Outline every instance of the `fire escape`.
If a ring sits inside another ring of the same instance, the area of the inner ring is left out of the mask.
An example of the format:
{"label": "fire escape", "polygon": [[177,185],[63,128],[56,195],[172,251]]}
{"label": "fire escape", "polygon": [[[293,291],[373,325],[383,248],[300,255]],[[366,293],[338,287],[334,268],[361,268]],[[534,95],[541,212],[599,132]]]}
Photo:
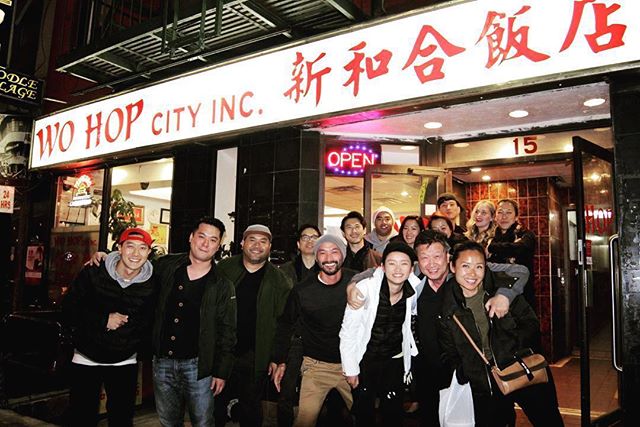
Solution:
{"label": "fire escape", "polygon": [[65,35],[64,46],[67,53],[59,58],[57,70],[96,83],[76,95],[107,87],[118,90],[158,80],[228,59],[351,25],[369,18],[361,9],[362,4],[371,5],[370,0],[111,0],[92,0],[88,1],[66,0],[66,6],[71,16],[73,31]]}

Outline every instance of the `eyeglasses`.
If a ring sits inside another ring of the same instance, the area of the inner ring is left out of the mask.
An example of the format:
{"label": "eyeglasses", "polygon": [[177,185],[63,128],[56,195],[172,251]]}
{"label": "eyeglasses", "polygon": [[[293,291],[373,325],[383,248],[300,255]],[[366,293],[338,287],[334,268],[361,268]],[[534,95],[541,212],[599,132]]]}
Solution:
{"label": "eyeglasses", "polygon": [[302,235],[300,238],[301,241],[306,242],[314,242],[320,237],[317,235]]}

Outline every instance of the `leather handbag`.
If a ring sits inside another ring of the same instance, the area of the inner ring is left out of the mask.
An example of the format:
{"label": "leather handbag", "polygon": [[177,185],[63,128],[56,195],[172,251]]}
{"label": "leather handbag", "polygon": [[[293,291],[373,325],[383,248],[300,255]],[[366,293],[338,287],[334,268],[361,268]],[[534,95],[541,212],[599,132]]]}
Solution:
{"label": "leather handbag", "polygon": [[522,352],[515,354],[513,363],[503,369],[491,364],[475,343],[465,328],[455,315],[452,315],[453,320],[455,321],[480,357],[489,368],[496,383],[501,392],[506,395],[515,391],[535,384],[546,383],[548,382],[547,368],[548,364],[543,355],[533,353],[529,348],[522,355]]}

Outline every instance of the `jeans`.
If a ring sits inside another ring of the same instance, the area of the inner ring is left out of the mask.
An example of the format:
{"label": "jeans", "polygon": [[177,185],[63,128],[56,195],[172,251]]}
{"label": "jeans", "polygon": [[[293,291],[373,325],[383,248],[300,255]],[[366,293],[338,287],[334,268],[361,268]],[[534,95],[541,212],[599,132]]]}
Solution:
{"label": "jeans", "polygon": [[100,388],[104,384],[107,400],[107,414],[109,426],[131,426],[133,421],[135,401],[138,364],[132,364],[121,366],[89,366],[71,363],[70,407],[70,426],[86,427],[98,425],[98,415]]}
{"label": "jeans", "polygon": [[178,359],[158,358],[154,357],[153,364],[153,374],[156,409],[161,423],[163,427],[183,426],[185,403],[188,410],[191,423],[194,427],[209,427],[214,426],[214,418],[213,414],[214,404],[214,396],[210,388],[212,380],[210,376],[198,380],[198,359]]}

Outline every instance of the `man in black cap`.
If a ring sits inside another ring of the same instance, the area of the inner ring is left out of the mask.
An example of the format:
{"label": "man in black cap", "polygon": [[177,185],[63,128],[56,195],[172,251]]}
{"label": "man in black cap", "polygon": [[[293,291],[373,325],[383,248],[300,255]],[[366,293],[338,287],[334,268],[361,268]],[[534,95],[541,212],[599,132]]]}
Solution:
{"label": "man in black cap", "polygon": [[350,409],[352,401],[350,388],[343,375],[343,370],[340,362],[339,333],[346,304],[346,287],[355,272],[342,268],[346,250],[346,244],[337,235],[325,234],[316,241],[314,249],[317,264],[320,270],[318,274],[312,275],[294,287],[289,296],[285,310],[279,320],[274,347],[275,351],[271,371],[276,371],[272,378],[276,387],[280,391],[280,382],[287,368],[286,359],[294,329],[299,328],[303,346],[302,381],[300,392],[299,411],[293,426],[314,426],[328,392],[334,388],[338,390],[346,404]]}
{"label": "man in black cap", "polygon": [[[463,219],[459,218],[463,209],[457,197],[452,193],[443,193],[438,197],[437,202],[438,212],[449,219],[454,225],[456,229],[452,230],[456,233],[463,234],[466,230],[465,224]],[[464,224],[460,224],[461,219]]]}
{"label": "man in black cap", "polygon": [[356,284],[367,300],[367,304],[356,310],[347,305],[340,335],[340,349],[342,364],[347,380],[353,389],[354,401],[353,413],[357,426],[375,426],[375,400],[379,397],[381,414],[384,427],[402,425],[404,384],[410,382],[411,357],[417,355],[417,347],[411,329],[411,316],[415,309],[416,292],[415,288],[421,280],[413,274],[413,267],[416,257],[414,250],[403,242],[390,242],[383,252],[383,264],[374,272],[373,276]]}

